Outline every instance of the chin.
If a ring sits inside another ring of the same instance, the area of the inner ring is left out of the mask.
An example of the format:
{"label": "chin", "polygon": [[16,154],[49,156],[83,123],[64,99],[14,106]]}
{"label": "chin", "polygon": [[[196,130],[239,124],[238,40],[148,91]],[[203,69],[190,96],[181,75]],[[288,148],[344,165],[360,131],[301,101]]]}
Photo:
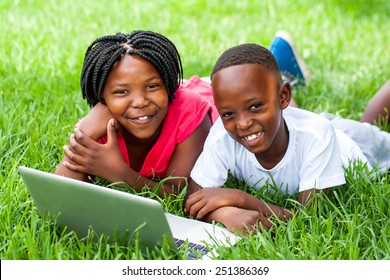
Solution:
{"label": "chin", "polygon": [[139,139],[149,139],[153,137],[154,135],[154,133],[137,133],[139,134],[134,134],[135,137]]}
{"label": "chin", "polygon": [[244,149],[246,149],[250,152],[254,154],[261,154],[266,151],[267,151],[267,149],[263,147],[258,145],[256,146],[249,146],[245,144],[240,143],[246,148]]}

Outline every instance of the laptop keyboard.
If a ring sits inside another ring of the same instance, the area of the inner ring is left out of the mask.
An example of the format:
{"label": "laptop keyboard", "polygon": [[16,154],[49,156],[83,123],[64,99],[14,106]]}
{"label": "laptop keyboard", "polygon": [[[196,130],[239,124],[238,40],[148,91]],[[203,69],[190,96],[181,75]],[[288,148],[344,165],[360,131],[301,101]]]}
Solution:
{"label": "laptop keyboard", "polygon": [[[199,252],[201,256],[206,255],[209,251],[206,246],[203,245],[190,242],[188,242],[188,259],[190,260],[194,260],[199,258]],[[185,244],[185,241],[181,239],[175,238],[174,238],[178,248],[179,248]]]}

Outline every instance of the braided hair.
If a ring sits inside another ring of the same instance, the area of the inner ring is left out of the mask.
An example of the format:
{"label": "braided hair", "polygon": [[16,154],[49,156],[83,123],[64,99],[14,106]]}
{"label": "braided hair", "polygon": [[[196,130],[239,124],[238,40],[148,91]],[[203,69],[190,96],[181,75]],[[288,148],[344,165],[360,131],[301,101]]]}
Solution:
{"label": "braided hair", "polygon": [[83,98],[85,98],[90,106],[95,106],[98,102],[103,102],[102,93],[109,74],[114,66],[122,57],[126,53],[130,55],[136,55],[154,65],[161,77],[167,90],[169,103],[175,98],[175,93],[183,79],[183,70],[180,56],[174,44],[167,38],[160,34],[150,31],[135,30],[130,34],[119,33],[98,38],[90,44],[86,52],[80,81]]}
{"label": "braided hair", "polygon": [[259,45],[255,44],[248,44],[244,44],[238,45],[227,50],[221,55],[215,64],[211,73],[211,77],[219,71],[232,66],[247,64],[259,64],[264,67],[272,73],[275,77],[278,82],[282,82],[280,71],[276,60],[271,52],[267,49]]}

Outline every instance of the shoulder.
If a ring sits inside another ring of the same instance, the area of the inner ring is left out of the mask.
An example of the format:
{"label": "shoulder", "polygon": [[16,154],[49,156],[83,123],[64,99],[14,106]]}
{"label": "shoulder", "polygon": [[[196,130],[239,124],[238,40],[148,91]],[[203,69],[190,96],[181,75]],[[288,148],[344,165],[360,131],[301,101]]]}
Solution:
{"label": "shoulder", "polygon": [[212,115],[209,113],[213,111],[212,104],[203,98],[197,91],[182,84],[176,92],[175,97],[168,106],[168,110],[163,123],[163,130],[168,134],[176,136],[176,143],[180,143],[189,137],[203,121],[207,114]]}
{"label": "shoulder", "polygon": [[207,101],[202,98],[202,96],[195,91],[187,88],[181,85],[175,94],[175,98],[171,101],[173,102],[168,105],[168,114],[174,114],[176,118],[180,115],[187,116],[194,116],[198,115],[202,111],[206,111],[210,110],[211,106]]}
{"label": "shoulder", "polygon": [[286,124],[290,132],[295,132],[299,134],[306,135],[310,135],[316,138],[323,139],[327,135],[336,133],[335,132],[331,121],[320,115],[306,110],[295,108],[289,107],[283,111],[283,116],[286,122]]}
{"label": "shoulder", "polygon": [[211,128],[210,131],[209,135],[210,135],[214,136],[209,138],[220,139],[224,139],[228,137],[229,136],[227,131],[225,129],[222,122],[221,118],[218,118]]}
{"label": "shoulder", "polygon": [[167,113],[166,118],[176,123],[181,124],[184,120],[189,121],[195,118],[200,117],[199,115],[206,115],[202,112],[206,112],[209,110],[208,105],[202,98],[199,94],[190,89],[180,86],[176,92],[175,97],[172,101],[168,106],[168,110]]}
{"label": "shoulder", "polygon": [[[172,104],[177,103],[194,103],[193,105],[197,105],[207,103],[205,102],[211,101],[205,98],[206,94],[212,95],[211,86],[206,87],[206,85],[202,84],[202,80],[198,79],[194,79],[194,77],[189,80],[181,83],[179,87],[175,93],[175,97],[173,100]],[[205,81],[204,83],[208,84]]]}
{"label": "shoulder", "polygon": [[180,85],[175,93],[175,99],[173,100],[187,100],[193,98],[197,100],[201,100],[200,96],[199,95],[195,90],[187,87],[186,86],[185,84],[180,84]]}

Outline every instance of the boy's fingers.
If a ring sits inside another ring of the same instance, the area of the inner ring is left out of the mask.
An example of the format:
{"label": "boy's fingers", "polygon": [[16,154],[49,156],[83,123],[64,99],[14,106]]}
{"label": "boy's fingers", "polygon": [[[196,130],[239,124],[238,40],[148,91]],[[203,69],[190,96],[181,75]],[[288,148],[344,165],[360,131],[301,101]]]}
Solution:
{"label": "boy's fingers", "polygon": [[258,223],[259,221],[267,232],[270,228],[271,228],[272,224],[265,216],[261,215],[259,219],[258,218]]}
{"label": "boy's fingers", "polygon": [[206,205],[208,203],[202,200],[200,201],[198,201],[191,206],[189,210],[190,217],[191,216],[197,218],[195,219],[199,219],[203,218],[203,214],[199,215],[199,213]]}
{"label": "boy's fingers", "polygon": [[185,211],[186,213],[192,215],[190,216],[196,217],[193,215],[195,211],[196,213],[199,211],[195,210],[200,206],[196,206],[199,202],[202,199],[196,194],[198,193],[194,193],[189,196],[185,203]]}

